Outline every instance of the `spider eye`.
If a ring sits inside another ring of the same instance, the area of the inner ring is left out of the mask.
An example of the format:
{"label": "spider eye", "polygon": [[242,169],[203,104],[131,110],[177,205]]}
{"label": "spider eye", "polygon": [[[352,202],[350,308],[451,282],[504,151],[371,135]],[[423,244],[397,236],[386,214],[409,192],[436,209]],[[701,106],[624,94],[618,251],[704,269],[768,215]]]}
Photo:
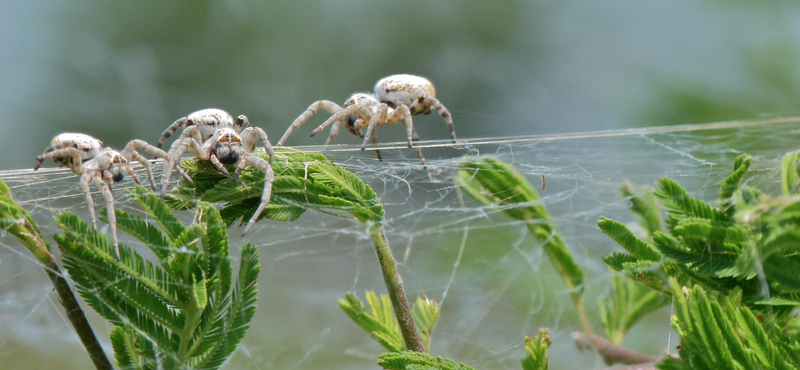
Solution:
{"label": "spider eye", "polygon": [[218,142],[227,142],[229,141],[229,137],[228,135],[224,135],[219,138]]}

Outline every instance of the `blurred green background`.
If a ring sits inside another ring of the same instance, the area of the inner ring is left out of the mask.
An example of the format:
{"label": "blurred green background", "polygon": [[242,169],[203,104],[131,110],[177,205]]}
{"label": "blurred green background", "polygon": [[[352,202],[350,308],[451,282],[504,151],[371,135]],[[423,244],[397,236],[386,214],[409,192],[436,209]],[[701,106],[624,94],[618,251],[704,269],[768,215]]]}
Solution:
{"label": "blurred green background", "polygon": [[[315,100],[328,99],[342,103],[352,92],[370,90],[378,78],[399,72],[427,76],[436,84],[438,97],[452,111],[459,137],[537,134],[712,121],[797,114],[800,81],[799,4],[783,1],[767,6],[747,1],[592,2],[520,1],[253,1],[107,1],[5,0],[0,5],[0,120],[3,154],[0,169],[29,168],[53,135],[67,130],[91,134],[118,148],[133,137],[153,142],[171,122],[199,108],[217,107],[248,116],[276,141],[293,119]],[[438,116],[417,117],[421,139],[444,139],[448,134]],[[326,117],[317,117],[288,141],[288,145],[321,144],[325,138],[308,138],[306,134]],[[403,139],[401,127],[381,130],[382,142]],[[337,143],[358,143],[357,138],[342,134]]]}
{"label": "blurred green background", "polygon": [[[89,133],[117,149],[133,137],[155,142],[163,130],[176,119],[198,109],[214,107],[249,116],[252,123],[266,129],[273,143],[309,104],[322,98],[342,103],[353,92],[370,90],[379,78],[399,72],[428,76],[436,85],[438,98],[450,109],[460,138],[542,134],[797,115],[800,111],[800,4],[779,1],[768,5],[747,1],[436,1],[107,1],[5,0],[0,2],[0,169],[31,168],[54,134],[66,131]],[[370,152],[343,160],[378,191],[387,209],[390,237],[411,297],[424,293],[437,298],[452,287],[434,338],[433,352],[486,369],[517,369],[523,335],[534,335],[540,326],[554,327],[556,343],[551,353],[556,369],[605,367],[594,353],[577,353],[568,335],[577,326],[567,294],[538,247],[525,237],[524,226],[486,215],[483,207],[462,209],[450,183],[454,162],[440,161],[443,181],[430,181],[429,173],[404,167],[402,161],[378,163]],[[617,247],[595,227],[598,215],[631,221],[616,189],[625,178],[645,185],[666,174],[677,179],[696,195],[713,199],[736,154],[744,150],[756,156],[760,174],[774,178],[774,165],[782,152],[796,148],[798,133],[793,122],[759,131],[739,129],[613,138],[482,146],[480,150],[514,162],[536,185],[542,173],[548,178],[544,200],[588,275],[589,308],[607,289],[607,269],[598,258]],[[381,349],[345,317],[334,303],[347,291],[384,290],[372,251],[357,226],[311,214],[292,224],[260,223],[251,240],[261,246],[263,270],[259,307],[252,330],[229,364],[228,368],[371,369]],[[18,369],[41,367],[86,368],[88,361],[60,315],[48,281],[19,245],[5,237],[0,244],[0,367]],[[50,235],[58,231],[51,221],[53,213],[68,209],[87,216],[77,179],[65,173],[40,174],[18,177],[14,190]],[[625,345],[655,355],[677,343],[669,333],[669,313],[665,310],[637,328]],[[447,139],[447,130],[439,116],[414,117],[422,140]],[[307,133],[328,116],[323,112],[290,138],[288,145],[323,144],[324,137],[308,138]],[[429,158],[455,158],[473,151],[450,148],[425,150]],[[404,140],[400,126],[380,129],[382,142]],[[453,267],[465,226],[470,229],[459,271]],[[110,325],[90,313],[99,335],[105,342]],[[120,208],[134,208],[121,189],[115,192]],[[335,142],[355,144],[361,141],[343,131]],[[402,149],[390,155],[401,156],[415,162],[415,152]]]}

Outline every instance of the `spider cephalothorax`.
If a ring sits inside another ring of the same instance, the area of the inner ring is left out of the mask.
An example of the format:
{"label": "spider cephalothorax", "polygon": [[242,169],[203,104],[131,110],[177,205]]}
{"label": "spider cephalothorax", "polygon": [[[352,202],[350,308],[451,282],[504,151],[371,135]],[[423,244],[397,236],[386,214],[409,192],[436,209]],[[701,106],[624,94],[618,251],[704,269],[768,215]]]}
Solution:
{"label": "spider cephalothorax", "polygon": [[[314,136],[327,127],[333,125],[325,145],[329,145],[338,133],[342,122],[346,122],[346,127],[350,132],[363,138],[362,151],[366,148],[367,143],[370,139],[377,145],[377,137],[374,130],[374,126],[392,124],[400,122],[406,127],[409,148],[418,139],[411,116],[415,114],[428,114],[432,108],[437,110],[447,124],[452,141],[457,140],[450,112],[435,98],[435,89],[432,83],[424,77],[402,74],[387,77],[380,80],[375,84],[374,93],[357,93],[352,95],[342,107],[333,102],[325,100],[318,101],[309,106],[306,111],[297,118],[287,130],[277,145],[282,146],[291,134],[320,109],[324,109],[334,114],[310,134]],[[420,150],[420,159],[423,165],[426,164]],[[360,130],[366,126],[365,134]]]}
{"label": "spider cephalothorax", "polygon": [[109,223],[112,235],[115,257],[119,259],[119,255],[114,208],[114,199],[111,190],[112,184],[123,180],[125,173],[129,173],[136,183],[140,183],[139,178],[129,165],[131,159],[136,160],[146,169],[151,186],[155,190],[155,184],[149,162],[135,150],[141,149],[160,158],[166,158],[165,152],[141,140],[131,140],[121,152],[108,148],[103,148],[103,143],[99,140],[84,134],[70,133],[62,133],[53,138],[51,144],[37,160],[34,170],[38,170],[45,159],[51,158],[57,163],[70,168],[74,173],[81,176],[81,186],[85,196],[94,228],[97,229],[97,225],[92,198],[90,192],[90,182],[94,182],[95,186],[100,190],[106,202]]}
{"label": "spider cephalothorax", "polygon": [[[272,183],[274,176],[272,168],[273,154],[273,149],[269,142],[266,133],[259,127],[250,127],[247,116],[241,115],[235,119],[228,112],[218,109],[204,109],[177,120],[163,133],[156,147],[160,147],[176,130],[183,129],[181,136],[172,145],[167,155],[162,176],[161,191],[161,196],[164,196],[173,168],[180,170],[179,163],[181,155],[187,150],[193,155],[201,159],[210,161],[221,173],[228,174],[225,164],[239,163],[233,177],[235,181],[243,169],[249,165],[265,171],[265,181],[261,204],[251,218],[243,232],[243,236],[247,233],[258,218],[269,201],[271,194]],[[252,151],[259,140],[269,155],[269,161],[248,154]],[[191,183],[191,179],[184,176]]]}

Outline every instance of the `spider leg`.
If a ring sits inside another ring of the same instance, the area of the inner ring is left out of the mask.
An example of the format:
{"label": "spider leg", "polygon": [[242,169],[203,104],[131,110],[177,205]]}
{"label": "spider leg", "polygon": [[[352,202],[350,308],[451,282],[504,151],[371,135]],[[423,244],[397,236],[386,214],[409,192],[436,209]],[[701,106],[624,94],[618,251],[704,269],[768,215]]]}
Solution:
{"label": "spider leg", "polygon": [[161,148],[166,140],[174,133],[180,129],[191,126],[193,126],[193,122],[186,117],[182,117],[169,126],[162,134],[158,142],[155,147],[157,148]]}
{"label": "spider leg", "polygon": [[269,202],[272,190],[272,184],[274,180],[274,173],[271,165],[266,161],[261,158],[251,156],[242,157],[241,161],[245,161],[248,165],[259,168],[265,171],[265,175],[264,188],[261,199],[261,202],[256,210],[248,222],[242,233],[242,237],[246,235],[257,220]]}
{"label": "spider leg", "polygon": [[[153,191],[157,188],[155,186],[155,182],[151,167],[149,161],[143,156],[138,153],[134,152],[133,155],[133,159],[140,163],[145,169],[147,173],[150,184]],[[135,171],[128,167],[132,176],[136,179]]]}
{"label": "spider leg", "polygon": [[[136,173],[130,166],[126,166],[125,169],[126,172],[131,176],[133,180],[136,184],[141,185],[141,183],[140,179]],[[154,182],[152,184],[154,187]]]}
{"label": "spider leg", "polygon": [[310,136],[313,137],[326,128],[332,124],[339,121],[345,120],[349,116],[354,113],[359,112],[359,107],[354,105],[340,110],[335,113],[319,126],[311,132]]}
{"label": "spider leg", "polygon": [[[152,189],[155,191],[155,183],[150,162],[136,151],[138,149],[144,150],[148,153],[155,155],[155,157],[165,160],[167,159],[167,153],[162,150],[161,149],[151,145],[142,140],[134,139],[127,144],[121,153],[123,158],[129,161],[132,159],[137,161],[146,169]],[[131,171],[133,177],[135,176],[133,171]]]}
{"label": "spider leg", "polygon": [[89,184],[93,180],[94,176],[90,173],[87,172],[82,175],[80,180],[81,185],[89,211],[93,227],[96,232],[97,228],[97,224],[95,215],[94,210],[93,201],[91,195]]}
{"label": "spider leg", "polygon": [[220,161],[219,159],[211,149],[214,148],[223,134],[223,132],[217,132],[203,144],[201,144],[202,140],[198,140],[199,136],[199,132],[193,132],[194,137],[191,146],[189,149],[195,156],[201,159],[210,161],[217,169],[219,171],[225,175],[229,175],[229,173],[225,167]]}
{"label": "spider leg", "polygon": [[[114,199],[110,188],[107,183],[96,177],[93,178],[95,184],[101,192],[106,202],[108,223],[111,231],[114,250],[114,256],[118,262],[120,259],[120,254],[118,244],[114,206]],[[92,210],[92,216],[94,213]]]}
{"label": "spider leg", "polygon": [[279,141],[275,146],[283,146],[289,136],[320,109],[324,109],[333,114],[341,111],[342,109],[339,105],[331,101],[325,100],[321,100],[311,104],[304,113],[297,117],[286,131]]}
{"label": "spider leg", "polygon": [[239,115],[236,120],[234,127],[235,131],[238,133],[242,132],[246,128],[250,127],[249,119],[244,115]]}
{"label": "spider leg", "polygon": [[[72,171],[78,174],[82,173],[82,160],[80,155],[80,151],[76,148],[72,147],[65,147],[67,148],[54,149],[39,156],[35,159],[39,162],[34,168],[34,170],[38,170],[38,169],[45,159],[49,158],[58,157],[71,157],[72,161]],[[53,147],[48,147],[49,149]]]}
{"label": "spider leg", "polygon": [[375,148],[375,152],[378,160],[382,163],[382,158],[380,150],[378,148],[378,144],[379,146],[377,135],[377,131],[373,131],[371,136],[371,140]]}
{"label": "spider leg", "polygon": [[[164,162],[162,177],[160,197],[164,197],[166,190],[172,171],[180,161],[181,155],[191,146],[193,146],[193,154],[200,156],[200,155],[205,153],[205,151],[200,143],[201,135],[198,129],[194,126],[185,129],[180,139],[174,142]],[[207,159],[206,155],[203,159]]]}
{"label": "spider leg", "polygon": [[208,158],[207,158],[219,171],[225,175],[229,175],[229,173],[225,167],[220,161],[216,155],[212,154],[207,154]]}
{"label": "spider leg", "polygon": [[[268,155],[268,163],[270,167],[273,165],[274,154],[274,150],[272,146],[269,142],[267,134],[265,133],[263,129],[256,127],[249,127],[243,131],[241,135],[243,139],[243,147],[245,154],[242,156],[249,156],[249,154],[255,147],[257,141],[260,141]],[[246,161],[240,161],[239,164],[232,178],[236,181],[247,163]]]}
{"label": "spider leg", "polygon": [[386,123],[387,112],[388,110],[388,105],[384,104],[381,104],[378,109],[377,114],[372,115],[372,116],[367,127],[367,129],[364,135],[364,140],[361,147],[362,152],[365,149],[368,141],[372,136],[375,126],[382,123]]}
{"label": "spider leg", "polygon": [[353,134],[361,138],[364,138],[364,134],[361,131],[361,127],[365,126],[364,121],[365,123],[365,119],[360,118],[354,122],[353,126],[348,125],[346,126],[349,131]]}
{"label": "spider leg", "polygon": [[410,148],[412,148],[413,136],[413,125],[412,116],[409,108],[406,104],[402,104],[396,108],[388,118],[387,121],[391,123],[397,122],[402,120],[407,132],[408,146]]}
{"label": "spider leg", "polygon": [[448,127],[451,139],[454,144],[456,141],[456,136],[454,126],[451,115],[447,108],[439,102],[436,98],[432,97],[427,97],[426,100],[429,104],[435,108],[445,121]]}
{"label": "spider leg", "polygon": [[337,135],[343,121],[339,120],[334,123],[331,128],[330,133],[328,137],[325,142],[324,149],[328,147]]}
{"label": "spider leg", "polygon": [[423,169],[427,169],[426,162],[426,161],[423,154],[422,149],[419,145],[416,145],[416,144],[419,139],[419,138],[415,130],[412,127],[412,140],[414,143],[417,148],[419,158],[422,165]]}

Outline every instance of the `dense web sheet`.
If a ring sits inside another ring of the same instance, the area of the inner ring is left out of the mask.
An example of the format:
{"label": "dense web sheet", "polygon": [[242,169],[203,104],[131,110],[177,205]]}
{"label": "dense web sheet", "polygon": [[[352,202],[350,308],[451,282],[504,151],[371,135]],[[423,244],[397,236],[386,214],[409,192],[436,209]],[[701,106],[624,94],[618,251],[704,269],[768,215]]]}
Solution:
{"label": "dense web sheet", "polygon": [[[544,256],[540,244],[528,236],[525,226],[469,199],[454,186],[453,177],[463,156],[495,156],[511,163],[538,188],[545,177],[547,189],[539,193],[578,261],[587,271],[586,304],[596,330],[601,330],[594,302],[607,292],[610,273],[599,258],[619,249],[597,229],[596,222],[600,214],[626,222],[633,222],[617,192],[621,182],[627,179],[638,185],[650,185],[662,175],[676,179],[692,194],[708,200],[716,200],[720,181],[731,171],[733,159],[743,151],[755,157],[747,183],[769,191],[777,191],[777,165],[783,152],[795,150],[800,139],[800,118],[767,120],[560,135],[463,140],[457,146],[443,141],[422,141],[429,168],[422,171],[415,152],[400,143],[382,145],[383,163],[376,161],[374,153],[351,145],[332,146],[325,152],[370,184],[379,195],[386,210],[386,229],[411,301],[423,294],[443,303],[442,314],[433,335],[431,353],[485,369],[518,369],[524,335],[535,335],[539,327],[552,328],[551,369],[582,369],[605,368],[595,352],[578,353],[568,334],[580,328],[565,287]],[[294,223],[259,222],[246,238],[260,247],[262,262],[258,307],[250,332],[225,368],[245,369],[374,369],[377,355],[384,351],[341,312],[336,302],[349,290],[363,299],[364,290],[385,291],[375,256],[366,233],[356,222],[308,212]],[[6,370],[57,366],[61,369],[82,369],[92,366],[62,313],[49,281],[27,251],[8,235],[0,237],[0,366]],[[70,210],[88,221],[88,214],[77,176],[65,169],[45,168],[34,173],[29,169],[0,172],[16,199],[30,211],[47,236],[58,232],[52,218],[59,211]],[[656,356],[677,344],[669,328],[669,309],[651,314],[626,337],[625,346]],[[114,189],[118,209],[139,212],[124,189],[133,184],[129,179]],[[109,325],[87,309],[101,341],[108,345]],[[234,230],[232,243],[233,255],[238,257],[240,240]],[[145,249],[120,232],[121,242]],[[98,210],[105,204],[97,193],[94,200]]]}

